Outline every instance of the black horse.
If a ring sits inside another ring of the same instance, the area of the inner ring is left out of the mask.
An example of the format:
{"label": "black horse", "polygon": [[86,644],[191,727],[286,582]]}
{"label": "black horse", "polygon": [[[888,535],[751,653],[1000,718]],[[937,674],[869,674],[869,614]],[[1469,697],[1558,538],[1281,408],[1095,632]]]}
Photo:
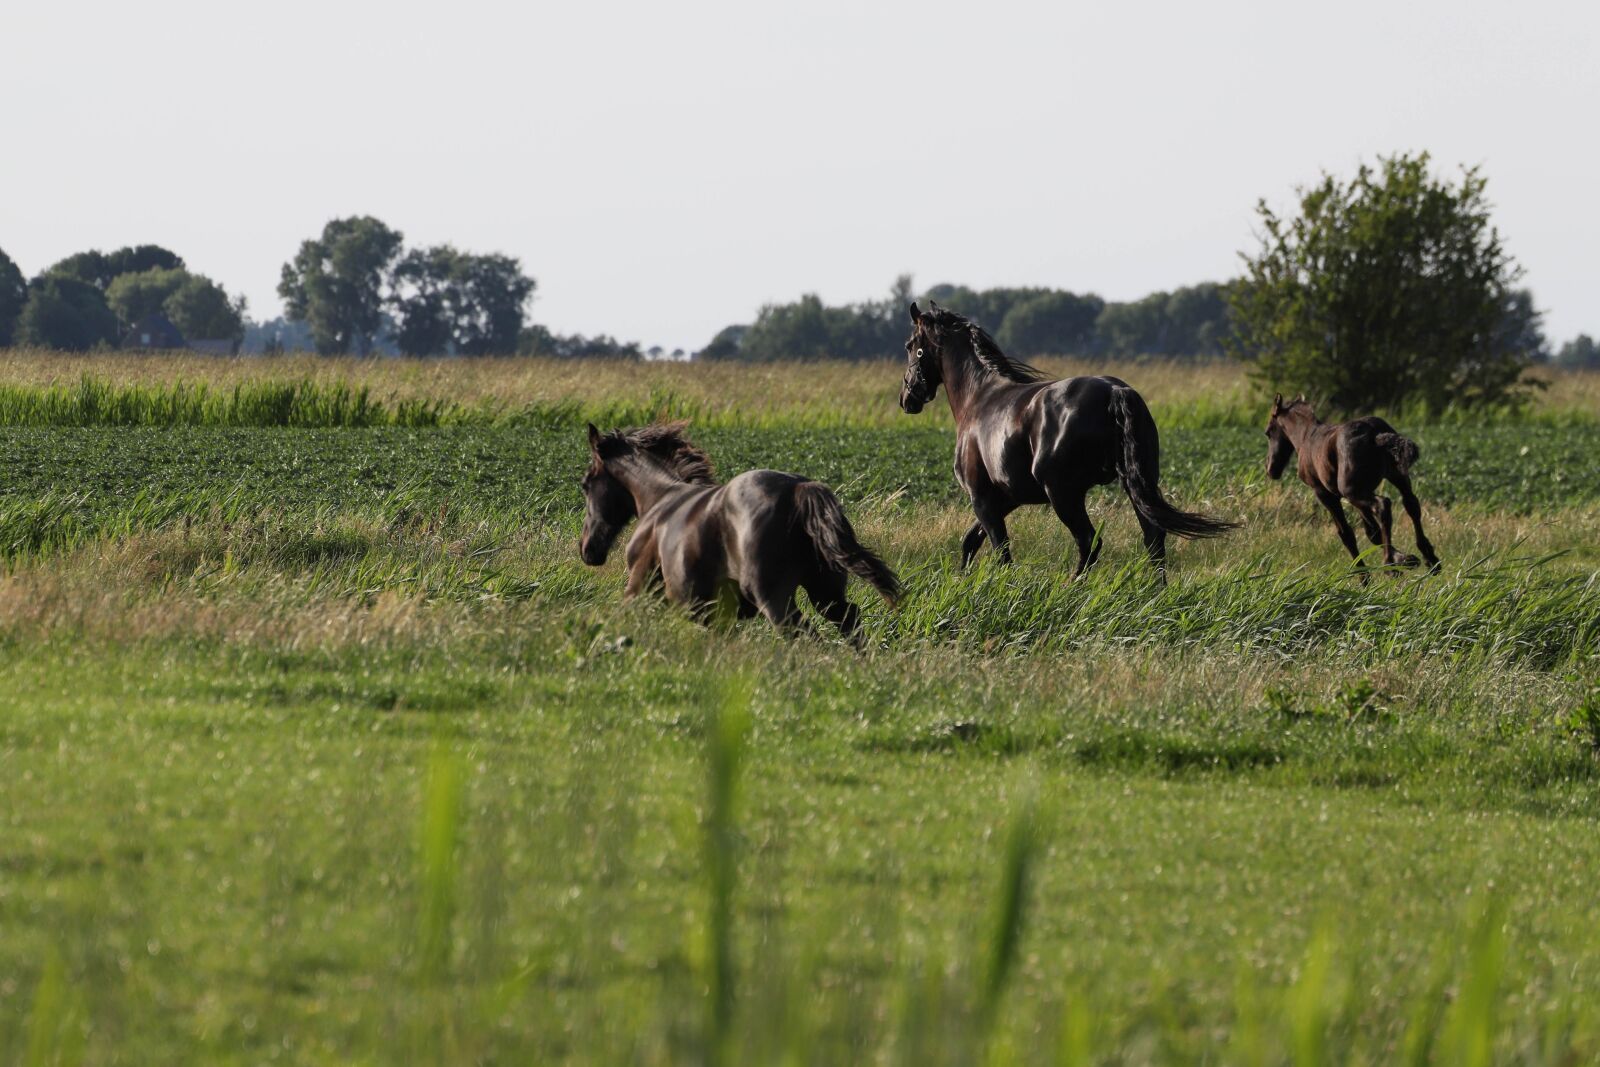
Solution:
{"label": "black horse", "polygon": [[782,631],[810,628],[797,607],[796,591],[803,588],[818,613],[859,644],[859,609],[846,598],[847,578],[853,575],[867,582],[892,606],[901,594],[900,583],[887,563],[859,543],[838,499],[827,486],[801,476],[769,470],[746,471],[722,485],[715,482],[708,457],[688,441],[680,423],[604,433],[589,424],[590,466],[581,483],[587,507],[579,551],[586,564],[602,565],[623,528],[636,516],[640,522],[627,547],[627,599],[653,586],[706,622],[721,594],[731,593],[741,618],[761,614]]}
{"label": "black horse", "polygon": [[1190,538],[1218,536],[1237,525],[1176,509],[1166,501],[1159,489],[1159,441],[1157,427],[1142,397],[1122,380],[1107,376],[1087,376],[1051,381],[1034,367],[1005,356],[991,337],[969,319],[932,303],[927,313],[910,304],[912,328],[900,405],[907,414],[918,414],[943,384],[957,424],[955,458],[956,480],[970,496],[976,520],[962,541],[962,566],[969,564],[987,537],[1007,563],[1011,558],[1005,517],[1020,506],[1049,503],[1075,539],[1080,554],[1074,578],[1095,562],[1101,542],[1084,505],[1089,488],[1120,481],[1136,512],[1150,559],[1164,577],[1165,539],[1168,533]]}

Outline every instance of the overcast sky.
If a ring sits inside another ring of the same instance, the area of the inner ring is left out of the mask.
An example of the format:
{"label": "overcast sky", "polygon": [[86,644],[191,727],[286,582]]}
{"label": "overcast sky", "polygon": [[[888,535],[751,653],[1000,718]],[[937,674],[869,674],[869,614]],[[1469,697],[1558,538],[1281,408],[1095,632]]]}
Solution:
{"label": "overcast sky", "polygon": [[813,291],[834,302],[878,296],[901,271],[920,284],[1049,285],[1122,298],[1236,273],[1237,253],[1251,246],[1255,200],[1288,206],[1294,186],[1395,150],[1429,150],[1443,169],[1481,164],[1507,245],[1522,263],[1554,341],[1600,326],[1600,2],[1060,3],[685,2],[681,3],[124,0],[15,2],[0,10],[0,245],[30,275],[73,251],[155,241],[178,251],[195,269],[248,296],[254,317],[277,315],[279,266],[332,216],[373,213],[409,240],[515,254],[539,283],[533,318],[554,328],[692,348],[766,303]]}

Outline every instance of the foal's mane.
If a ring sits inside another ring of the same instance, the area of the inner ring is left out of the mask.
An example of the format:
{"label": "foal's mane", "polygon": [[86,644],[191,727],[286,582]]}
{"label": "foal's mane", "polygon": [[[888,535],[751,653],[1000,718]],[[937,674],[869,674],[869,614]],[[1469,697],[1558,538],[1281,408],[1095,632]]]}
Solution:
{"label": "foal's mane", "polygon": [[1011,382],[1028,383],[1045,380],[1049,377],[1045,372],[1023,361],[1005,355],[991,335],[967,317],[948,309],[935,307],[921,316],[921,321],[929,326],[935,341],[940,344],[964,335],[969,343],[981,369],[988,374]]}
{"label": "foal's mane", "polygon": [[605,456],[609,450],[606,445],[626,445],[657,460],[671,473],[685,482],[701,484],[715,484],[714,468],[706,453],[691,443],[685,435],[687,422],[672,422],[609,432],[602,436],[600,446],[601,454]]}
{"label": "foal's mane", "polygon": [[1302,395],[1291,400],[1285,401],[1280,401],[1274,414],[1279,417],[1287,416],[1293,413],[1303,413],[1309,417],[1312,423],[1320,425],[1321,421],[1317,416],[1314,405]]}

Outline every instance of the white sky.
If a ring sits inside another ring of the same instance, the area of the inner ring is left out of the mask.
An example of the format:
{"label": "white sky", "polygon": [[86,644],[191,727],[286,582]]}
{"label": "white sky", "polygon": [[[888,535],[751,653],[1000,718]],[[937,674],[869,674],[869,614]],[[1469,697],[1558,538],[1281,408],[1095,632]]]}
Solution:
{"label": "white sky", "polygon": [[1600,326],[1600,2],[1356,2],[841,3],[693,0],[683,3],[288,0],[6,0],[0,14],[0,245],[29,275],[75,250],[159,242],[250,301],[254,317],[276,315],[279,266],[331,216],[369,212],[404,232],[408,242],[516,254],[540,284],[533,318],[557,329],[699,348],[725,323],[751,320],[759,305],[815,291],[831,302],[879,296],[898,272],[913,271],[919,283],[1032,284],[1094,291],[1114,300],[1235,273],[1258,196],[1286,207],[1294,186],[1389,151],[1427,149],[1443,167],[1481,163],[1507,244],[1523,265],[1554,342]]}

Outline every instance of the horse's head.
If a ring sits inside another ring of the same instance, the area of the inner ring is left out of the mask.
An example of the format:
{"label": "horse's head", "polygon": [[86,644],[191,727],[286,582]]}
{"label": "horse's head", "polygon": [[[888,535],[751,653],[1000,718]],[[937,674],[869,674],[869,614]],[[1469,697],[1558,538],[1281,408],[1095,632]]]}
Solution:
{"label": "horse's head", "polygon": [[908,308],[912,324],[912,333],[905,345],[907,361],[899,405],[906,414],[916,414],[936,396],[938,387],[941,383],[941,364],[933,333],[923,321],[924,317],[914,301]]}
{"label": "horse's head", "polygon": [[616,434],[604,435],[592,424],[588,425],[591,461],[581,483],[585,499],[585,516],[580,544],[580,554],[586,565],[599,566],[605,563],[619,534],[636,515],[637,509],[633,495],[608,468],[606,461],[633,447],[626,439]]}
{"label": "horse's head", "polygon": [[1295,449],[1294,445],[1284,425],[1284,416],[1296,406],[1304,403],[1303,396],[1285,404],[1281,394],[1276,394],[1265,432],[1268,442],[1266,473],[1269,479],[1275,480],[1280,479]]}

